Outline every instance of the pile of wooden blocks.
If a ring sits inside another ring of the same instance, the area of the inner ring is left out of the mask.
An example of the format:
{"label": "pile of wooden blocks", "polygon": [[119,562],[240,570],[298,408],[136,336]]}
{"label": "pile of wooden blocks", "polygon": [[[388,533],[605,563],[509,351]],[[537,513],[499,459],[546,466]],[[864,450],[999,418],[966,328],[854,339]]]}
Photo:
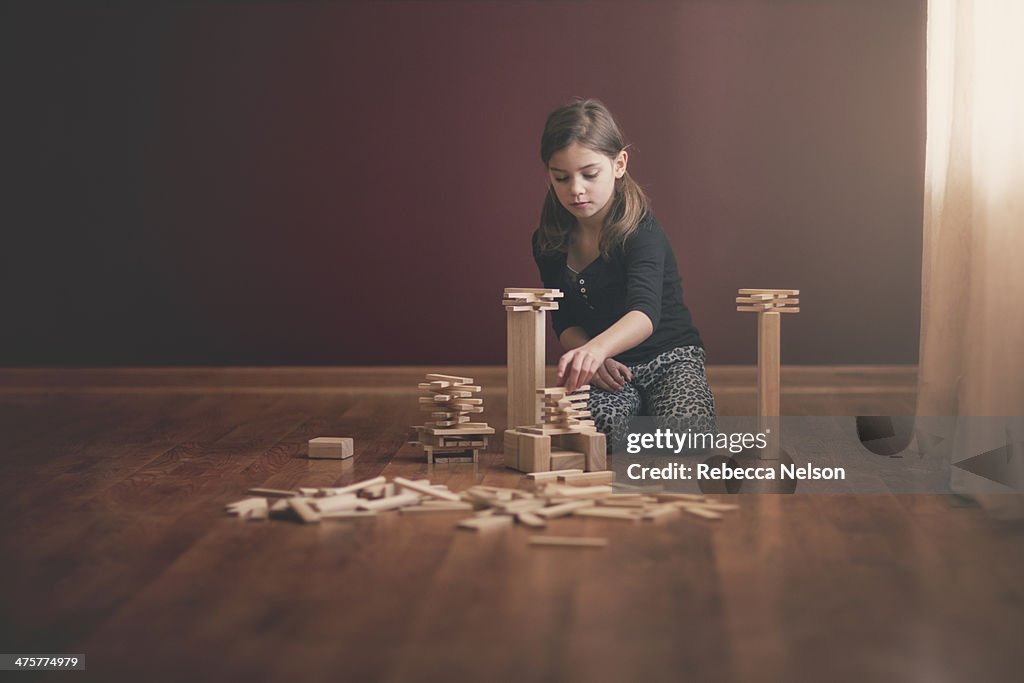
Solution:
{"label": "pile of wooden blocks", "polygon": [[512,312],[520,312],[534,310],[543,311],[558,310],[558,305],[557,299],[563,297],[564,293],[556,289],[520,288],[505,288],[502,303],[506,310]]}
{"label": "pile of wooden blocks", "polygon": [[[480,531],[519,524],[533,528],[544,528],[550,520],[569,516],[637,522],[658,520],[684,512],[706,519],[721,519],[723,512],[738,509],[737,505],[719,502],[699,494],[661,492],[658,487],[641,488],[615,484],[613,471],[586,473],[579,469],[528,474],[534,485],[533,491],[478,485],[457,493],[425,479],[416,481],[397,476],[390,482],[382,476],[340,487],[300,488],[294,491],[256,488],[248,490],[251,497],[226,505],[227,513],[251,520],[286,519],[305,523],[371,517],[381,512],[398,511],[402,514],[424,514],[454,512],[472,515],[457,522],[458,528]],[[607,543],[604,539],[541,536],[530,540],[539,545],[601,546]]]}
{"label": "pile of wooden blocks", "polygon": [[428,464],[464,461],[478,463],[479,451],[487,448],[487,436],[496,433],[486,422],[472,422],[470,415],[483,413],[483,399],[473,396],[483,389],[478,385],[474,385],[472,378],[431,373],[426,375],[426,382],[418,384],[421,394],[419,401],[421,410],[429,412],[431,419],[423,425],[413,427],[417,432],[417,439],[413,443],[420,445],[426,453]]}
{"label": "pile of wooden blocks", "polygon": [[590,385],[583,385],[575,392],[568,395],[564,387],[543,388],[536,390],[542,401],[542,422],[534,426],[523,426],[518,429],[526,433],[553,435],[575,433],[594,434],[596,430],[588,405]]}
{"label": "pile of wooden blocks", "polygon": [[589,472],[606,470],[607,466],[607,444],[605,435],[597,431],[587,406],[589,385],[584,385],[572,394],[567,394],[564,387],[536,389],[538,399],[543,403],[542,421],[538,424],[522,426],[507,430],[504,435],[505,463],[507,467],[528,473],[580,468]]}

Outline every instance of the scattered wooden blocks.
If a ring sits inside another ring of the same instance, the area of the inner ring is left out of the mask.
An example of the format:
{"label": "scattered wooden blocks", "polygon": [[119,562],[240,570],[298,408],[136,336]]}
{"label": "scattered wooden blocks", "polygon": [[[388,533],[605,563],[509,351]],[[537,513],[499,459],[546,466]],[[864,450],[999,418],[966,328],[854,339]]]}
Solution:
{"label": "scattered wooden blocks", "polygon": [[315,459],[343,459],[353,457],[353,439],[349,437],[317,437],[308,441],[308,457]]}
{"label": "scattered wooden blocks", "polygon": [[[338,487],[302,487],[295,491],[272,489],[250,489],[263,492],[263,496],[246,498],[225,505],[226,513],[248,519],[286,519],[305,523],[366,518],[390,511],[408,515],[454,512],[474,515],[459,522],[457,527],[479,531],[507,527],[516,523],[532,528],[543,528],[552,520],[569,516],[620,521],[661,520],[684,512],[710,520],[720,520],[725,512],[736,510],[740,506],[695,494],[654,492],[651,496],[642,488],[623,494],[615,494],[610,483],[615,477],[611,472],[584,473],[578,467],[569,470],[541,472],[530,475],[535,487],[534,491],[478,484],[460,492],[450,491],[446,485],[432,484],[429,480],[395,477],[392,482],[381,476]],[[535,537],[546,539],[530,543],[575,546],[576,540],[562,541],[557,537]],[[592,541],[584,540],[578,544],[589,545]],[[598,538],[593,544],[606,542]]]}

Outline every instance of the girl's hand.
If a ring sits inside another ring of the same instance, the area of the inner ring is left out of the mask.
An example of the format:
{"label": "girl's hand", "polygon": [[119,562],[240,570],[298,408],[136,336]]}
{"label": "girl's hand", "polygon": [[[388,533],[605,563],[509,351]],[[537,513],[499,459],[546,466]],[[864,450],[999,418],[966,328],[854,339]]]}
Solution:
{"label": "girl's hand", "polygon": [[613,358],[607,358],[597,372],[592,381],[595,385],[605,390],[614,392],[621,391],[624,387],[626,382],[632,380],[632,375],[628,367]]}
{"label": "girl's hand", "polygon": [[574,392],[581,386],[588,384],[602,367],[606,359],[606,355],[597,347],[585,344],[562,355],[558,367],[558,385],[564,385],[568,393]]}

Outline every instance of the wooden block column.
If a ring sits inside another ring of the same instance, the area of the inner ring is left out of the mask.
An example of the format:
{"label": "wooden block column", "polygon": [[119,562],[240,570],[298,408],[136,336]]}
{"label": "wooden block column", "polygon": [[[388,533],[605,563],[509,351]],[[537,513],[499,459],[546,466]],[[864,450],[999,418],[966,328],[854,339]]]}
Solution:
{"label": "wooden block column", "polygon": [[781,383],[781,313],[799,313],[799,290],[763,289],[746,289],[738,289],[737,311],[758,313],[758,349],[757,353],[758,381],[758,406],[759,430],[775,435],[769,438],[769,448],[762,453],[763,457],[774,459],[778,457],[778,442]]}
{"label": "wooden block column", "polygon": [[503,304],[507,312],[507,352],[508,390],[507,429],[513,429],[522,425],[533,425],[540,421],[541,413],[536,391],[545,384],[545,311],[558,309],[557,299],[564,295],[556,289],[506,288],[504,292]]}

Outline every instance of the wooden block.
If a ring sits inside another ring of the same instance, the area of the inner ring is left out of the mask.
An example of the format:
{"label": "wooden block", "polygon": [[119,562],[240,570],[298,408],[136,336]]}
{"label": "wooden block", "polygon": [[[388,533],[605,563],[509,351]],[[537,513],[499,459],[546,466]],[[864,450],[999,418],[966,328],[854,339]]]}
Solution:
{"label": "wooden block", "polygon": [[404,507],[399,510],[400,514],[434,513],[449,512],[465,512],[473,510],[473,506],[469,503],[461,502],[447,502],[442,505],[434,505],[428,506],[422,505],[418,506]]}
{"label": "wooden block", "polygon": [[566,484],[577,485],[611,484],[615,478],[615,472],[607,470],[605,471],[580,473],[576,474],[561,475],[558,480]]}
{"label": "wooden block", "polygon": [[778,313],[770,312],[759,316],[758,321],[758,408],[760,417],[780,416],[780,318]]}
{"label": "wooden block", "polygon": [[607,547],[608,543],[608,539],[599,537],[573,537],[551,536],[532,536],[528,541],[530,545],[553,547],[599,548]]}
{"label": "wooden block", "polygon": [[507,428],[514,429],[522,425],[536,424],[540,419],[540,407],[535,391],[544,385],[545,359],[545,313],[538,311],[526,312],[507,312],[507,347],[508,387]]}
{"label": "wooden block", "polygon": [[542,528],[546,526],[546,522],[544,518],[538,516],[532,512],[526,511],[516,513],[516,520],[527,526],[537,528]]}
{"label": "wooden block", "polygon": [[474,378],[454,376],[436,373],[429,373],[425,375],[427,380],[436,381],[445,381],[457,384],[472,384]]}
{"label": "wooden block", "polygon": [[792,289],[768,289],[746,288],[738,289],[738,294],[743,295],[769,294],[773,295],[794,296],[799,295],[800,290]]}
{"label": "wooden block", "polygon": [[374,511],[383,511],[395,509],[416,504],[421,500],[418,493],[403,493],[397,495],[370,501],[361,501],[358,509]]}
{"label": "wooden block", "polygon": [[308,441],[308,458],[343,459],[353,457],[353,439],[349,437],[317,437]]}
{"label": "wooden block", "polygon": [[320,514],[313,510],[313,509],[305,499],[297,497],[288,498],[288,504],[304,523],[316,523],[320,521]]}
{"label": "wooden block", "polygon": [[395,476],[393,480],[394,484],[401,489],[407,489],[413,492],[446,501],[457,502],[461,500],[457,494],[444,490],[434,488],[430,486],[417,483],[402,477]]}
{"label": "wooden block", "polygon": [[427,429],[428,432],[436,436],[478,435],[495,434],[495,430],[484,423],[466,423],[457,428],[443,428]]}
{"label": "wooden block", "polygon": [[263,497],[252,497],[226,504],[225,509],[229,514],[243,515],[255,509],[268,509],[267,499]]}
{"label": "wooden block", "polygon": [[460,502],[452,502],[440,500],[423,500],[420,507],[437,507],[447,509],[460,506],[464,509],[469,510],[473,510],[473,505],[469,502],[460,499]]}
{"label": "wooden block", "polygon": [[577,432],[559,437],[560,442],[568,449],[584,453],[585,457],[584,469],[589,472],[607,470],[607,441],[605,433],[594,431],[587,432]]}
{"label": "wooden block", "polygon": [[557,470],[583,468],[586,466],[586,456],[581,452],[557,449],[552,448],[550,452],[549,469]]}
{"label": "wooden block", "polygon": [[612,487],[607,485],[596,485],[594,486],[565,486],[559,488],[558,493],[561,497],[577,499],[586,498],[599,498],[612,495]]}
{"label": "wooden block", "polygon": [[505,288],[503,293],[507,296],[513,294],[534,294],[539,296],[558,297],[564,296],[564,294],[561,290],[557,289],[531,288]]}
{"label": "wooden block", "polygon": [[518,470],[526,472],[548,471],[552,469],[551,460],[551,440],[548,436],[518,432]]}
{"label": "wooden block", "polygon": [[504,460],[506,468],[520,470],[518,453],[519,433],[513,429],[509,429],[504,432],[503,444]]}
{"label": "wooden block", "polygon": [[513,524],[513,517],[505,515],[488,515],[490,516],[475,517],[462,520],[457,524],[458,528],[468,529],[478,531],[482,531],[507,527]]}
{"label": "wooden block", "polygon": [[287,511],[291,509],[288,503],[287,499],[279,499],[270,505],[270,512],[282,512]]}
{"label": "wooden block", "polygon": [[517,431],[524,433],[549,436],[556,435],[569,434],[574,433],[574,430],[568,428],[556,427],[552,427],[545,425],[540,426],[532,425],[530,426],[523,426],[517,427]]}
{"label": "wooden block", "polygon": [[345,494],[318,498],[314,499],[313,504],[321,514],[331,512],[345,510],[354,510],[363,501],[359,497],[353,494]]}
{"label": "wooden block", "polygon": [[574,511],[582,508],[594,506],[595,500],[574,500],[538,509],[533,511],[536,515],[550,519],[569,515]]}
{"label": "wooden block", "polygon": [[261,508],[254,508],[249,510],[240,516],[251,521],[255,521],[266,520],[269,516],[269,509],[265,506]]}
{"label": "wooden block", "polygon": [[627,521],[637,521],[641,518],[642,513],[638,511],[630,509],[623,509],[600,507],[587,507],[578,509],[573,512],[573,516],[590,517],[594,517]]}
{"label": "wooden block", "polygon": [[548,471],[540,471],[527,474],[527,477],[533,480],[535,484],[550,481],[556,481],[560,475],[575,474],[583,473],[583,470],[579,468],[571,468],[573,469],[568,469]]}
{"label": "wooden block", "polygon": [[251,488],[246,492],[255,496],[278,497],[289,497],[297,495],[297,491],[282,490],[266,488]]}

